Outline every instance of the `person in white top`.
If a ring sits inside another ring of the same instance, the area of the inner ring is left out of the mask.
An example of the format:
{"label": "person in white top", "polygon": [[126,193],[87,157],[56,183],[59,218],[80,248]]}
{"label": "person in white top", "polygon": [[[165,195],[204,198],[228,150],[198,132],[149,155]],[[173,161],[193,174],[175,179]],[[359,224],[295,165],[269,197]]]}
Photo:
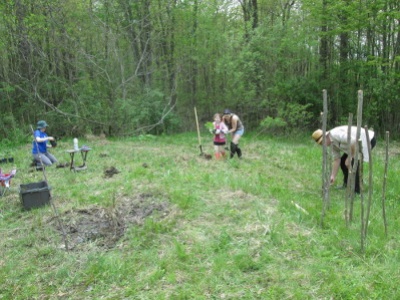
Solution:
{"label": "person in white top", "polygon": [[[331,184],[333,184],[335,180],[340,166],[344,177],[343,187],[347,187],[348,173],[348,168],[350,165],[350,158],[348,154],[350,147],[351,153],[351,157],[353,157],[352,164],[353,166],[355,153],[357,126],[351,126],[351,144],[349,148],[348,141],[348,125],[336,127],[326,132],[326,145],[331,146],[333,158],[333,165],[330,180]],[[369,162],[369,157],[367,145],[367,136],[364,128],[361,128],[360,137],[362,144],[363,162]],[[317,129],[312,135],[313,139],[319,144],[322,145],[323,135],[322,129]],[[375,133],[371,130],[368,130],[368,134],[372,150],[375,147],[376,143]],[[360,194],[359,175],[359,168],[358,167],[356,173],[355,192]]]}

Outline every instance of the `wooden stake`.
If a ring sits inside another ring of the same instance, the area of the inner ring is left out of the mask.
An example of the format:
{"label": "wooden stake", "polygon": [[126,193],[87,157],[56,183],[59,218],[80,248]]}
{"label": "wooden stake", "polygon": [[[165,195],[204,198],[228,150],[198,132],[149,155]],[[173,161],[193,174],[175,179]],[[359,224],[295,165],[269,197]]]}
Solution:
{"label": "wooden stake", "polygon": [[[346,187],[345,206],[345,218],[346,224],[348,227],[349,223],[349,213],[350,215],[349,205],[351,197],[352,189],[352,175],[351,177],[352,171],[352,165],[351,163],[348,169],[348,173],[349,175],[346,183]],[[353,121],[353,115],[351,112],[349,115],[348,121],[347,142],[349,146],[348,153],[348,157],[352,162],[351,143],[351,129]]]}
{"label": "wooden stake", "polygon": [[[367,235],[368,229],[369,218],[372,202],[373,187],[372,180],[372,170],[373,164],[371,152],[371,144],[368,130],[368,126],[365,126],[366,140],[369,159],[369,180],[368,182],[369,186],[368,193],[368,197],[367,210],[364,224],[364,236],[366,239]],[[360,182],[361,180],[362,176],[361,178],[360,176]]]}
{"label": "wooden stake", "polygon": [[196,123],[198,138],[199,147],[200,151],[200,155],[203,155],[203,151],[201,141],[201,137],[199,125],[197,113],[196,107],[194,107],[194,110]]}
{"label": "wooden stake", "polygon": [[322,142],[323,146],[323,150],[322,173],[322,179],[323,197],[323,201],[321,217],[321,226],[323,226],[324,218],[326,211],[330,206],[329,189],[330,186],[329,173],[327,154],[326,137],[327,117],[328,113],[327,104],[327,92],[324,88],[323,93],[323,105],[322,124],[323,138]]}
{"label": "wooden stake", "polygon": [[[360,158],[359,175],[360,195],[360,199],[361,213],[360,211],[361,226],[360,235],[361,239],[360,244],[361,252],[364,253],[365,249],[365,244],[366,234],[365,236],[366,231],[365,227],[367,226],[366,222],[364,219],[364,214],[365,210],[363,190],[363,154],[364,153],[360,152]],[[360,150],[362,148],[362,144],[361,140],[358,141],[359,147]]]}
{"label": "wooden stake", "polygon": [[[354,170],[351,175],[349,172],[349,176],[353,176],[352,179],[351,193],[350,210],[350,214],[349,218],[350,222],[352,222],[353,214],[354,198],[355,196],[354,191],[355,181],[355,177],[359,163],[359,154],[360,148],[358,142],[357,142],[356,143],[355,151],[354,164],[352,170]],[[359,89],[358,94],[358,100],[357,121],[357,126],[356,141],[359,141],[360,137],[362,118],[363,96],[363,91]]]}
{"label": "wooden stake", "polygon": [[[63,223],[58,212],[54,203],[52,195],[49,189],[49,196],[50,204],[53,210],[55,216],[58,222],[61,229],[64,243],[66,251],[68,252],[69,250],[67,234],[64,227]],[[41,155],[39,155],[40,163],[41,163],[44,180],[48,186],[48,183],[44,165],[41,158]],[[38,143],[37,143],[33,127],[30,125],[33,136],[37,149],[39,149]]]}
{"label": "wooden stake", "polygon": [[388,234],[386,215],[385,209],[386,191],[387,176],[388,170],[388,163],[389,157],[388,153],[389,139],[389,131],[386,131],[385,140],[386,144],[386,148],[385,162],[384,177],[383,181],[382,196],[382,211],[383,215],[384,227],[386,238]]}

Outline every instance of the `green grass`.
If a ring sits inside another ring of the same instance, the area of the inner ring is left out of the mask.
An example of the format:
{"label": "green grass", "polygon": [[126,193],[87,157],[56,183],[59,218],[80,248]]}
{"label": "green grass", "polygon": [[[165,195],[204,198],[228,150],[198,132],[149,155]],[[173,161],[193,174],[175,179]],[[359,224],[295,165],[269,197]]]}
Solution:
{"label": "green grass", "polygon": [[[373,156],[373,200],[365,252],[360,251],[360,199],[356,197],[353,223],[347,227],[343,216],[345,192],[331,188],[330,193],[331,205],[321,226],[322,199],[321,192],[321,149],[308,137],[295,140],[245,135],[241,141],[244,158],[224,161],[207,160],[199,155],[196,134],[157,137],[145,136],[120,140],[93,139],[80,141],[93,148],[88,157],[88,169],[78,173],[52,167],[45,169],[54,203],[65,226],[79,226],[79,216],[103,217],[112,224],[122,220],[125,227],[122,237],[106,248],[102,237],[84,239],[67,253],[51,206],[24,211],[19,200],[18,185],[44,180],[42,172],[29,172],[30,146],[25,145],[12,150],[18,172],[12,183],[10,192],[0,199],[0,299],[395,299],[400,297],[398,282],[400,278],[399,251],[400,218],[398,213],[400,196],[398,146],[395,142],[391,146],[386,198],[386,205],[389,235],[384,234],[381,203],[384,162],[384,144],[379,140]],[[65,150],[72,146],[62,140],[53,152],[61,162],[70,160]],[[208,136],[203,136],[203,150],[212,155],[212,143]],[[108,179],[104,175],[104,170],[116,167],[121,172]],[[1,165],[5,172],[11,165]],[[364,164],[367,177],[368,164]],[[144,216],[133,215],[140,211]]]}

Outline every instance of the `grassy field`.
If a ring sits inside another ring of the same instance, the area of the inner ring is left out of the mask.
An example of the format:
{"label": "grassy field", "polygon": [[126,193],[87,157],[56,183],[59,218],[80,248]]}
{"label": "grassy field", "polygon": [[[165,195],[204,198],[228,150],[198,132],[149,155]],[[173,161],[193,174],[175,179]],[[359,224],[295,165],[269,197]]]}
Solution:
{"label": "grassy field", "polygon": [[[360,196],[355,199],[354,221],[347,227],[344,217],[345,190],[330,189],[331,206],[321,227],[322,198],[321,193],[321,149],[308,136],[297,140],[245,135],[241,142],[244,158],[224,161],[207,160],[199,154],[196,133],[162,137],[144,136],[121,140],[109,140],[92,137],[80,141],[90,147],[87,170],[75,173],[66,168],[48,167],[46,173],[56,211],[50,206],[24,211],[19,199],[19,185],[43,180],[43,173],[30,170],[30,144],[12,150],[18,172],[11,185],[11,191],[0,199],[0,299],[400,299],[399,237],[400,148],[391,143],[386,195],[388,237],[384,232],[381,203],[385,152],[384,141],[380,140],[373,152],[373,188],[373,198],[365,252],[360,251]],[[53,152],[61,162],[67,162],[70,156],[65,151],[72,146],[72,140],[61,142]],[[213,154],[211,135],[203,136],[203,147],[206,153]],[[62,227],[67,234],[68,252],[62,234]],[[10,171],[12,164],[2,164],[3,171]],[[337,186],[343,178],[339,175]],[[366,179],[368,169],[365,163]]]}

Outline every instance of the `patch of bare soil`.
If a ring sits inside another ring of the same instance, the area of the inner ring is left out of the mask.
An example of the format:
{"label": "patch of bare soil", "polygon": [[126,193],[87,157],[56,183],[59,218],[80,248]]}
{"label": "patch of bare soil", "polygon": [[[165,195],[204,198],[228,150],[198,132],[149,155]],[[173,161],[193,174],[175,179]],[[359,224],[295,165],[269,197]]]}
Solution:
{"label": "patch of bare soil", "polygon": [[106,178],[110,178],[114,175],[120,173],[120,171],[113,166],[109,168],[104,171],[104,175]]}
{"label": "patch of bare soil", "polygon": [[[86,245],[90,244],[100,248],[107,249],[114,248],[128,227],[143,224],[144,220],[153,214],[160,218],[166,217],[169,213],[169,204],[165,201],[161,201],[153,195],[149,194],[140,194],[132,198],[125,197],[118,200],[115,208],[106,208],[95,206],[83,209],[73,209],[65,212],[60,216],[66,235],[69,250],[84,250]],[[54,216],[49,223],[59,232],[62,237],[63,231],[57,219]]]}

